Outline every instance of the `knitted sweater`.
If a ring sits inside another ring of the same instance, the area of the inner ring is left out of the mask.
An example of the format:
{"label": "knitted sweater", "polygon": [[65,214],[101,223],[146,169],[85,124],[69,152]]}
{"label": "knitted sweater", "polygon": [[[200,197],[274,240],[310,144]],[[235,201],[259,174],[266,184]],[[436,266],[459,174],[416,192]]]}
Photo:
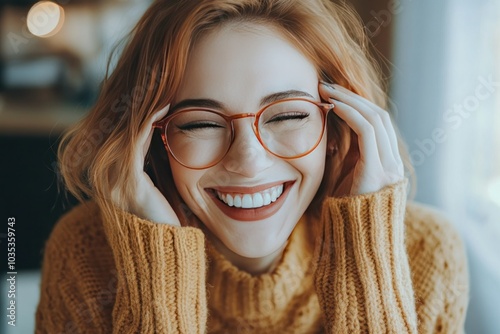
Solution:
{"label": "knitted sweater", "polygon": [[[468,301],[468,278],[463,246],[459,237],[442,215],[427,206],[406,200],[407,179],[374,193],[324,200],[320,222],[312,222],[303,217],[294,230],[279,262],[272,272],[259,275],[252,275],[237,268],[216,251],[199,228],[170,226],[145,220],[126,212],[119,212],[120,221],[102,221],[98,206],[93,202],[84,203],[65,215],[56,225],[45,247],[40,301],[36,315],[36,333],[305,333],[461,333]],[[321,224],[316,236],[311,234],[311,223]]]}

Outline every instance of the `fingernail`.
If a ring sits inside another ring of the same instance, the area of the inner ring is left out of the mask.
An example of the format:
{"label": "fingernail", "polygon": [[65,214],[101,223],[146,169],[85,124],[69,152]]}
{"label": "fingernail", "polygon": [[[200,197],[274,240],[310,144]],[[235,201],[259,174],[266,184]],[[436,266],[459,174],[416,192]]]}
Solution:
{"label": "fingernail", "polygon": [[319,82],[325,86],[330,89],[335,90],[335,87],[334,89],[333,84],[322,81]]}

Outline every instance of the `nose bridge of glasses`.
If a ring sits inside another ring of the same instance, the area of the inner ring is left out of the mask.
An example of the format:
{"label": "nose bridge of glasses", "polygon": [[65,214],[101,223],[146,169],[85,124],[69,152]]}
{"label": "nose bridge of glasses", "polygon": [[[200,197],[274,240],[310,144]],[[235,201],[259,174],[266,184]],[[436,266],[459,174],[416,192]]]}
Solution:
{"label": "nose bridge of glasses", "polygon": [[243,113],[234,115],[228,117],[229,120],[232,121],[243,118],[255,117],[257,115],[254,113]]}
{"label": "nose bridge of glasses", "polygon": [[252,129],[254,132],[255,134],[255,129],[256,123],[255,125],[256,119],[256,114],[254,113],[240,113],[242,114],[238,114],[227,117],[227,118],[229,121],[234,132],[235,129],[233,121],[234,122],[235,120],[253,117],[254,119],[252,123]]}
{"label": "nose bridge of glasses", "polygon": [[[256,113],[240,113],[242,114],[233,115],[229,117],[230,122],[232,131],[232,143],[237,140],[238,137],[244,140],[248,145],[249,141],[248,136],[255,136],[257,142],[259,137],[257,133],[255,120],[256,120]],[[252,117],[254,118],[251,123],[251,131],[248,127],[248,123],[244,122],[246,124],[241,124],[236,128],[234,121],[241,119],[250,118]]]}
{"label": "nose bridge of glasses", "polygon": [[[264,152],[268,152],[261,140],[260,136],[257,132],[257,114],[253,113],[243,113],[226,117],[230,122],[233,137],[225,155],[226,163],[231,162],[225,167],[232,169],[237,165],[239,173],[251,174],[266,168],[269,162],[269,160],[260,155]],[[236,128],[233,121],[240,119],[250,118],[253,117],[252,123],[251,127],[247,122],[241,122]]]}

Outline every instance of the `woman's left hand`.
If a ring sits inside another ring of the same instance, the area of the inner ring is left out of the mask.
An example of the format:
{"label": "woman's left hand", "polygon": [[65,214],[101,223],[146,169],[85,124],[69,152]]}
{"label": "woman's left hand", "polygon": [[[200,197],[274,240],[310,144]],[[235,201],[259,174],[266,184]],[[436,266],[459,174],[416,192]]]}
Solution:
{"label": "woman's left hand", "polygon": [[321,83],[318,88],[322,98],[334,104],[333,112],[341,118],[356,133],[359,153],[359,158],[354,167],[351,177],[345,177],[351,180],[349,195],[355,195],[379,191],[383,188],[404,179],[404,166],[398,148],[397,137],[388,112],[362,97],[340,86]]}

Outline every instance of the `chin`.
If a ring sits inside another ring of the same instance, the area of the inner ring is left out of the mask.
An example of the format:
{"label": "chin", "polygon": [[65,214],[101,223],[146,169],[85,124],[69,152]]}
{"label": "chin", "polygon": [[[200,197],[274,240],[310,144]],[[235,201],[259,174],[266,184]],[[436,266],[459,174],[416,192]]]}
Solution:
{"label": "chin", "polygon": [[256,237],[257,238],[246,238],[246,240],[242,242],[241,241],[223,242],[226,248],[227,248],[232,252],[242,257],[254,259],[259,258],[263,258],[272,255],[281,250],[282,250],[288,239],[287,238],[283,238],[264,241],[260,238]]}
{"label": "chin", "polygon": [[270,247],[269,247],[242,249],[237,249],[233,250],[233,252],[242,257],[253,259],[263,258],[271,255],[275,253],[282,245],[276,249]]}

